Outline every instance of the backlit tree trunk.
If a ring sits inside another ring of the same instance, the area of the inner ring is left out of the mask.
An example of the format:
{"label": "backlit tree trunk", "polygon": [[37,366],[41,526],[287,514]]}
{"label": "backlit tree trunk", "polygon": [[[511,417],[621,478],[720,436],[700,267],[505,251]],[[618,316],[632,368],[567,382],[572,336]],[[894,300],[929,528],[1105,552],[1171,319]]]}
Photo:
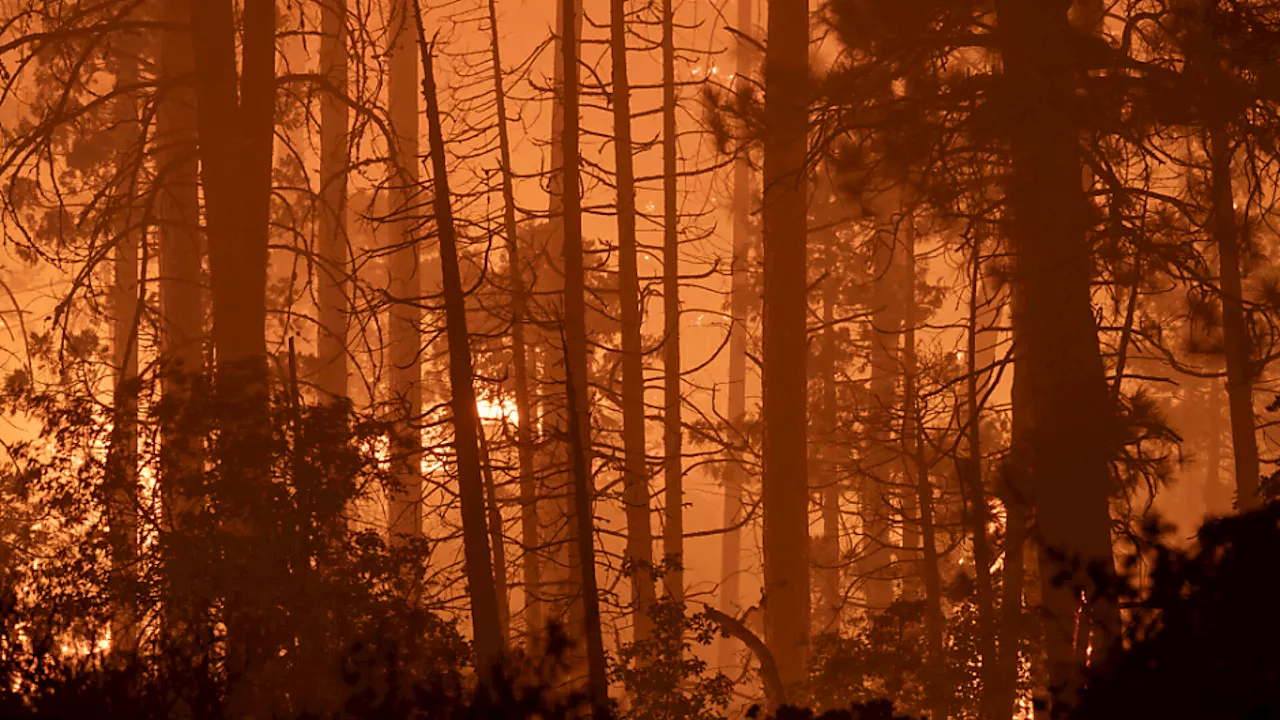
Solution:
{"label": "backlit tree trunk", "polygon": [[390,24],[389,110],[394,141],[393,157],[389,173],[392,225],[389,241],[394,248],[390,257],[390,295],[389,350],[391,396],[394,406],[395,429],[392,451],[396,477],[401,486],[391,499],[391,528],[393,540],[418,537],[422,534],[421,506],[422,496],[421,458],[422,446],[419,416],[422,411],[421,323],[422,313],[417,303],[421,294],[421,281],[416,210],[419,176],[419,63],[411,13],[412,0],[393,0]]}
{"label": "backlit tree trunk", "polygon": [[145,131],[137,116],[133,86],[138,85],[141,45],[133,35],[125,34],[118,60],[116,84],[121,95],[116,100],[115,148],[120,160],[116,231],[113,261],[113,285],[111,298],[113,387],[112,424],[105,485],[105,505],[110,549],[113,615],[111,625],[113,651],[132,652],[137,640],[138,480],[139,308],[139,246],[146,241],[146,228],[138,225],[142,215],[131,207],[136,194]]}
{"label": "backlit tree trunk", "polygon": [[[943,647],[944,616],[942,612],[941,583],[933,508],[933,488],[926,455],[923,421],[923,410],[920,406],[917,371],[916,334],[919,313],[916,295],[916,244],[914,220],[907,209],[902,222],[902,234],[905,263],[903,358],[903,428],[902,433],[905,475],[913,481],[921,548],[918,571],[924,586],[925,622],[927,657],[926,702],[935,720],[945,720],[949,689],[945,687]],[[912,544],[903,542],[910,549]]]}
{"label": "backlit tree trunk", "polygon": [[161,38],[160,78],[170,86],[158,105],[155,138],[158,196],[156,210],[159,236],[159,291],[161,307],[160,365],[162,406],[160,463],[161,533],[167,590],[164,596],[166,641],[207,647],[207,625],[202,622],[212,600],[198,589],[198,582],[210,569],[192,534],[195,516],[206,504],[203,483],[205,426],[191,405],[204,385],[205,298],[202,287],[200,219],[199,215],[196,95],[190,78],[194,65],[190,27],[190,0],[164,0],[163,19],[182,30],[166,31]]}
{"label": "backlit tree trunk", "polygon": [[866,606],[873,611],[885,609],[894,601],[894,587],[889,573],[892,560],[889,535],[893,512],[888,496],[891,487],[892,445],[892,420],[897,400],[897,382],[901,373],[899,345],[902,331],[901,259],[890,211],[897,192],[887,192],[878,202],[883,207],[876,212],[877,230],[872,252],[874,273],[870,336],[870,373],[869,386],[872,404],[870,442],[864,457],[868,467],[862,481],[861,496],[863,533],[866,545],[859,562],[859,574],[862,578]]}
{"label": "backlit tree trunk", "polygon": [[495,90],[495,110],[497,116],[504,210],[503,217],[509,268],[508,272],[511,298],[512,369],[517,415],[517,447],[520,477],[521,524],[523,554],[523,578],[525,597],[525,623],[531,636],[542,627],[542,607],[538,599],[540,583],[538,509],[535,474],[532,423],[532,406],[529,393],[529,355],[526,343],[527,298],[519,234],[515,213],[513,173],[506,109],[506,93],[503,78],[495,0],[489,0],[490,38]]}
{"label": "backlit tree trunk", "polygon": [[[821,554],[814,564],[819,569],[822,613],[816,626],[823,632],[839,632],[843,599],[840,584],[840,510],[841,488],[837,469],[838,447],[835,441],[837,430],[837,392],[836,373],[838,336],[835,319],[835,307],[839,298],[840,271],[837,261],[838,238],[835,229],[827,229],[823,231],[824,265],[825,276],[821,283],[822,327],[819,372],[822,392],[818,425],[820,435],[817,456],[820,465],[815,489],[820,497],[822,525]],[[815,192],[824,196],[815,199],[815,203],[830,205],[831,187],[821,183]]]}
{"label": "backlit tree trunk", "polygon": [[[318,287],[319,320],[317,345],[319,369],[317,383],[322,399],[331,400],[347,396],[347,311],[350,268],[347,228],[348,113],[346,101],[332,92],[324,92],[321,97],[321,141],[319,231],[316,276]],[[347,93],[346,0],[326,0],[321,6],[321,73],[336,92]]]}
{"label": "backlit tree trunk", "polygon": [[489,542],[492,552],[492,562],[498,617],[498,632],[503,648],[507,647],[510,639],[510,602],[508,580],[508,568],[505,543],[504,520],[485,429],[482,420],[477,426],[488,522]]}
{"label": "backlit tree trunk", "polygon": [[275,123],[275,4],[269,0],[248,0],[237,23],[234,2],[212,0],[191,5],[201,167],[213,294],[213,337],[216,359],[219,483],[214,492],[221,520],[233,543],[224,550],[222,578],[231,584],[226,588],[227,674],[236,681],[229,700],[232,713],[264,716],[271,710],[271,688],[282,665],[278,649],[284,642],[287,572],[277,525],[270,508],[270,433],[267,352],[265,339],[267,263]]}
{"label": "backlit tree trunk", "polygon": [[482,682],[488,682],[487,674],[499,659],[502,651],[501,626],[488,538],[485,495],[480,456],[480,431],[464,293],[458,261],[456,230],[454,226],[445,154],[433,68],[432,48],[427,45],[420,9],[415,1],[413,7],[423,68],[423,93],[425,99],[433,177],[433,203],[440,242],[440,251],[449,355],[449,375],[452,397],[451,405],[463,529],[464,553],[477,666]]}
{"label": "backlit tree trunk", "polygon": [[1243,303],[1242,272],[1231,170],[1232,164],[1231,144],[1225,125],[1219,125],[1209,129],[1207,147],[1211,162],[1211,187],[1213,207],[1211,228],[1218,252],[1220,282],[1222,299],[1224,351],[1226,365],[1228,406],[1233,444],[1237,510],[1247,510],[1257,507],[1260,470],[1253,402],[1253,386],[1255,371],[1252,360],[1248,325]]}
{"label": "backlit tree trunk", "polygon": [[572,601],[578,608],[570,615],[582,618],[588,669],[588,693],[596,720],[605,720],[608,715],[608,689],[595,564],[593,503],[594,491],[591,469],[591,442],[587,339],[585,323],[585,277],[580,180],[578,56],[579,11],[574,0],[563,0],[564,27],[561,47],[564,69],[564,122],[561,140],[563,149],[564,253],[565,285],[563,299],[563,368],[572,483],[572,506],[573,536],[570,555],[570,574],[576,578],[578,594]]}
{"label": "backlit tree trunk", "polygon": [[807,451],[806,322],[807,306],[806,243],[806,158],[808,63],[808,8],[804,0],[779,0],[768,7],[768,40],[765,62],[764,171],[764,323],[763,372],[764,416],[763,479],[765,614],[766,639],[785,685],[802,681],[807,663],[810,608]]}
{"label": "backlit tree trunk", "polygon": [[1221,408],[1221,381],[1217,378],[1209,378],[1204,382],[1208,403],[1205,433],[1207,445],[1205,455],[1205,484],[1202,494],[1206,514],[1216,516],[1226,515],[1230,510],[1230,499],[1225,484],[1221,478],[1222,453]]}
{"label": "backlit tree trunk", "polygon": [[581,190],[570,184],[569,169],[565,154],[568,125],[568,83],[577,84],[580,70],[576,65],[566,64],[566,44],[580,42],[583,23],[580,0],[567,15],[564,2],[555,2],[557,30],[554,58],[549,187],[549,217],[545,250],[541,257],[539,299],[544,307],[539,343],[543,352],[544,383],[549,387],[543,396],[543,425],[562,442],[548,444],[543,464],[547,469],[546,490],[554,499],[546,504],[548,513],[543,525],[551,527],[543,541],[549,557],[543,575],[543,582],[554,602],[554,612],[571,627],[582,627],[580,579],[576,569],[575,526],[571,469],[572,461],[568,454],[569,443],[563,441],[568,428],[567,379],[564,355],[561,351],[569,322],[567,300],[571,273],[566,264],[570,251],[566,244],[568,215],[566,195]]}
{"label": "backlit tree trunk", "polygon": [[675,602],[683,602],[683,489],[680,368],[679,231],[677,224],[676,164],[677,142],[675,113],[677,100],[675,83],[674,12],[672,0],[663,0],[663,30],[662,51],[663,73],[663,100],[662,107],[663,133],[664,219],[663,223],[664,387],[664,458],[665,502],[664,549],[665,560],[674,564],[668,571],[665,584],[668,596]]}
{"label": "backlit tree trunk", "polygon": [[613,81],[613,110],[619,244],[619,291],[622,355],[622,395],[624,458],[624,501],[627,523],[626,559],[630,564],[635,640],[643,640],[650,634],[651,619],[648,614],[655,598],[649,488],[646,463],[643,357],[641,329],[642,319],[637,263],[636,208],[630,98],[626,43],[626,0],[611,0],[611,50]]}
{"label": "backlit tree trunk", "polygon": [[[1027,383],[1027,443],[1041,547],[1044,613],[1053,716],[1062,718],[1076,701],[1081,679],[1074,630],[1082,592],[1085,598],[1085,627],[1091,627],[1095,662],[1103,656],[1118,632],[1118,610],[1099,593],[1090,571],[1113,575],[1108,501],[1111,485],[1109,467],[1115,413],[1109,397],[1090,295],[1093,270],[1081,177],[1078,128],[1074,126],[1074,97],[1069,2],[1044,2],[1040,0],[998,0],[996,7],[1007,96],[1014,99],[1007,111],[1012,171],[1007,191],[1012,218],[1011,239],[1017,262],[1015,289],[1019,297],[1015,318],[1018,381]],[[1065,573],[1066,582],[1054,582]]]}
{"label": "backlit tree trunk", "polygon": [[966,508],[963,512],[972,539],[978,611],[978,651],[981,656],[982,706],[987,717],[1002,717],[1004,710],[1000,707],[996,638],[994,593],[991,572],[991,547],[987,530],[990,513],[983,476],[981,419],[982,413],[981,388],[988,376],[979,362],[981,267],[982,235],[978,234],[974,239],[969,271],[967,344],[965,358],[967,362],[964,431],[966,438],[966,455],[957,459],[957,472]]}
{"label": "backlit tree trunk", "polygon": [[[728,400],[728,416],[731,438],[735,445],[743,441],[745,415],[747,334],[746,327],[750,292],[748,266],[751,241],[750,206],[752,187],[749,151],[744,146],[733,161],[733,252],[731,268],[731,279]],[[746,474],[743,464],[733,459],[726,468],[723,520],[726,531],[722,537],[720,609],[725,615],[736,618],[741,600],[741,531],[736,525],[741,522],[743,486]],[[736,50],[736,76],[745,80],[752,69],[753,48],[745,38],[750,36],[753,24],[751,0],[737,0],[737,30],[745,36],[740,38]],[[728,666],[732,658],[732,647],[727,637],[720,641],[720,666]]]}

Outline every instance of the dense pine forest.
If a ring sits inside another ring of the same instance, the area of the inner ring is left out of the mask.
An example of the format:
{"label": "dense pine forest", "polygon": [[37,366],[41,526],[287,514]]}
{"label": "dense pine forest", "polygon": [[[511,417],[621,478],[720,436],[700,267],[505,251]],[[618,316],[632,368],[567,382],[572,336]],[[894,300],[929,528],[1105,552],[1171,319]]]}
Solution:
{"label": "dense pine forest", "polygon": [[18,719],[542,718],[548,720],[1272,718],[1280,708],[1280,1],[1239,0],[0,0],[0,716]]}

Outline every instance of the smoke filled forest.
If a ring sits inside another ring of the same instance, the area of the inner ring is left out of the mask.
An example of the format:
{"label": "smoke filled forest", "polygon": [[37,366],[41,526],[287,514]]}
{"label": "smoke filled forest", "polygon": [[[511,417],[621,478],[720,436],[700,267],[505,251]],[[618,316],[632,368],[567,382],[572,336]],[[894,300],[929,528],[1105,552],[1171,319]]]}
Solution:
{"label": "smoke filled forest", "polygon": [[1263,720],[1280,714],[1280,0],[0,0],[0,718],[19,720],[369,720],[535,718],[546,720]]}

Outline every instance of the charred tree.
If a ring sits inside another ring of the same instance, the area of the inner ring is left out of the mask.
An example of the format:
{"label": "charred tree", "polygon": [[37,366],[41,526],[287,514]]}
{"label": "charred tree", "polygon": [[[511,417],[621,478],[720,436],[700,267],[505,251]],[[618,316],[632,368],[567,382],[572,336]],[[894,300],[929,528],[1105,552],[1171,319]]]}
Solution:
{"label": "charred tree", "polygon": [[624,501],[627,525],[626,557],[631,581],[635,640],[648,638],[652,621],[648,613],[655,600],[650,502],[645,441],[644,372],[641,328],[643,314],[641,304],[637,262],[636,197],[631,124],[631,109],[626,40],[626,0],[611,0],[610,40],[613,81],[613,110],[617,195],[617,214],[619,245],[619,291],[622,356],[622,396],[624,459]]}
{"label": "charred tree", "polygon": [[1225,123],[1218,123],[1207,131],[1206,149],[1210,157],[1212,202],[1211,231],[1218,253],[1220,286],[1222,299],[1223,340],[1227,380],[1226,385],[1233,451],[1236,489],[1236,509],[1243,511],[1258,507],[1260,466],[1253,402],[1253,387],[1256,371],[1252,358],[1250,335],[1244,303],[1240,252],[1232,177],[1232,149]]}
{"label": "charred tree", "polygon": [[591,442],[587,336],[585,323],[586,297],[580,178],[580,163],[578,63],[579,33],[577,0],[563,0],[563,39],[561,46],[564,74],[564,122],[561,140],[563,151],[564,252],[563,257],[565,276],[563,303],[564,364],[568,446],[571,464],[573,538],[570,547],[570,572],[577,580],[578,595],[573,601],[584,624],[588,675],[588,692],[595,720],[605,720],[609,715],[607,670],[604,652],[595,564],[593,499],[594,490],[591,472]]}
{"label": "charred tree", "polygon": [[319,370],[316,385],[323,400],[330,401],[347,396],[347,323],[350,269],[347,227],[347,178],[349,170],[348,145],[348,108],[344,97],[348,86],[347,17],[346,0],[328,0],[321,4],[321,74],[330,89],[321,96],[320,206],[319,211],[316,274],[318,289],[319,318],[317,343]]}
{"label": "charred tree", "polygon": [[[581,295],[571,289],[572,284],[585,288],[585,278],[574,279],[567,263],[571,254],[582,259],[580,243],[577,252],[569,247],[567,195],[581,192],[571,181],[566,150],[569,127],[569,83],[577,87],[580,70],[577,65],[566,63],[567,43],[579,43],[584,19],[579,0],[568,14],[564,2],[555,2],[558,35],[555,42],[552,104],[548,220],[545,244],[537,259],[546,266],[539,276],[538,297],[551,309],[543,315],[537,344],[541,347],[546,387],[543,396],[542,423],[561,441],[545,445],[546,491],[551,497],[543,523],[550,526],[543,543],[549,557],[543,573],[543,585],[554,604],[554,612],[571,627],[582,627],[581,589],[576,556],[572,466],[567,437],[568,420],[566,358],[554,352],[558,339],[572,332],[568,324],[576,306],[581,308],[585,328],[585,299],[570,300]],[[577,340],[570,338],[570,359],[577,358]],[[573,167],[573,183],[580,177],[580,168]],[[588,378],[583,354],[583,378]]]}
{"label": "charred tree", "polygon": [[504,208],[503,219],[507,253],[511,301],[512,366],[517,415],[517,446],[520,480],[522,567],[525,598],[525,624],[531,640],[542,626],[542,607],[538,599],[540,588],[538,505],[534,461],[534,444],[530,390],[529,353],[526,340],[527,296],[519,232],[515,215],[514,183],[509,134],[507,124],[506,93],[503,78],[495,0],[489,0],[490,39],[495,89],[495,110],[497,117]]}
{"label": "charred tree", "polygon": [[663,351],[664,367],[664,467],[665,493],[664,560],[672,565],[665,576],[666,593],[674,602],[683,602],[683,490],[680,350],[679,239],[677,208],[677,134],[675,114],[677,101],[675,76],[674,9],[672,0],[663,0],[662,62],[663,66],[662,140],[663,156],[663,285],[664,331]]}
{"label": "charred tree", "polygon": [[433,178],[433,204],[439,236],[449,358],[449,376],[452,394],[451,406],[464,538],[464,552],[477,665],[483,683],[500,658],[502,651],[501,627],[488,536],[485,495],[480,454],[480,427],[474,387],[474,376],[466,313],[466,301],[459,269],[456,231],[453,220],[444,143],[433,71],[432,48],[427,44],[420,8],[415,1],[413,7],[423,74],[423,86]]}
{"label": "charred tree", "polygon": [[505,543],[504,520],[485,429],[482,421],[477,424],[477,430],[483,474],[490,546],[492,551],[492,564],[498,616],[498,632],[502,646],[506,648],[510,640],[510,604],[507,562]]}
{"label": "charred tree", "polygon": [[390,51],[388,87],[393,153],[388,175],[391,194],[391,228],[389,348],[390,380],[395,426],[392,447],[392,455],[399,487],[391,499],[391,527],[393,539],[400,541],[421,536],[422,477],[421,472],[422,441],[419,420],[423,402],[421,312],[418,302],[421,292],[419,249],[420,228],[415,213],[419,180],[419,61],[411,14],[414,0],[393,0],[389,27]]}
{"label": "charred tree", "polygon": [[[731,273],[728,403],[728,417],[731,437],[735,445],[741,443],[745,433],[747,336],[746,327],[750,293],[748,268],[751,243],[750,200],[752,193],[751,167],[748,147],[742,147],[733,161],[733,241]],[[743,486],[746,474],[743,463],[735,459],[726,468],[723,522],[726,529],[722,539],[721,584],[720,611],[728,616],[737,616],[741,599],[741,531],[739,526],[743,509]],[[739,36],[736,52],[736,78],[746,78],[752,69],[754,48],[749,41],[753,24],[751,0],[737,0],[737,21]],[[726,639],[721,642],[720,665],[727,666],[731,659],[731,647]]]}

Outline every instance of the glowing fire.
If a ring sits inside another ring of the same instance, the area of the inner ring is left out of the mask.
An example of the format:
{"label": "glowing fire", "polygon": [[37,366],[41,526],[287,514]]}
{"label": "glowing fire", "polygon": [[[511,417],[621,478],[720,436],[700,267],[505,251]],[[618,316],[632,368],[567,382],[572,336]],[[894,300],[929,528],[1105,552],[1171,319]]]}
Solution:
{"label": "glowing fire", "polygon": [[486,399],[478,399],[477,404],[478,415],[482,421],[496,421],[503,420],[513,424],[517,422],[519,417],[514,401],[506,398],[501,398],[496,402]]}

